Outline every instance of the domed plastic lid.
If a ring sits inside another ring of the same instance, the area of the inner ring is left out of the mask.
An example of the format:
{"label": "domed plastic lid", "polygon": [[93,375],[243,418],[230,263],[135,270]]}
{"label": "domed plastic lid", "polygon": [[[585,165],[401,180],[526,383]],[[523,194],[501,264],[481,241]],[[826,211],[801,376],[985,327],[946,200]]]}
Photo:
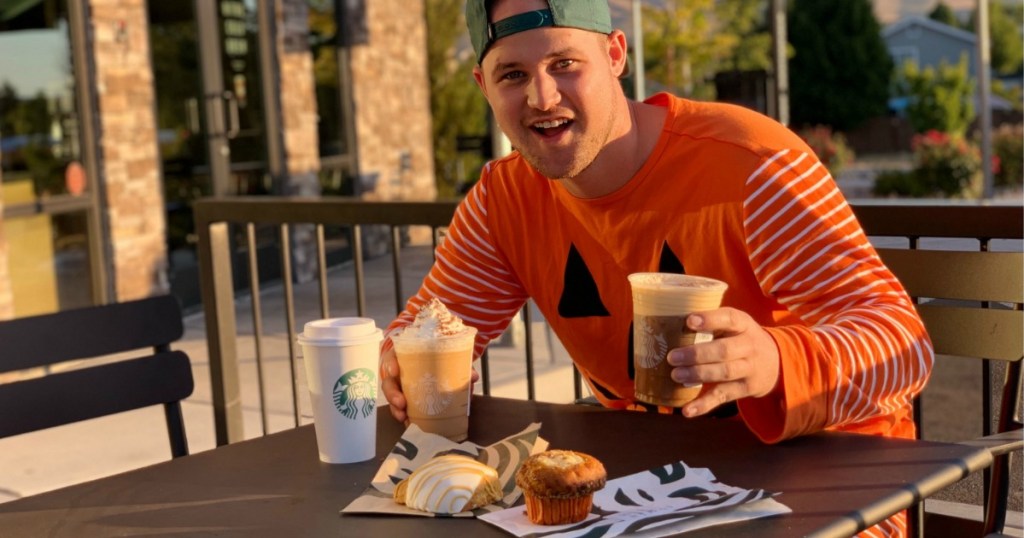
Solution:
{"label": "domed plastic lid", "polygon": [[372,342],[380,342],[382,338],[382,331],[377,328],[373,319],[357,317],[342,317],[310,321],[305,324],[303,333],[299,335],[297,339],[300,344],[317,346],[354,345]]}

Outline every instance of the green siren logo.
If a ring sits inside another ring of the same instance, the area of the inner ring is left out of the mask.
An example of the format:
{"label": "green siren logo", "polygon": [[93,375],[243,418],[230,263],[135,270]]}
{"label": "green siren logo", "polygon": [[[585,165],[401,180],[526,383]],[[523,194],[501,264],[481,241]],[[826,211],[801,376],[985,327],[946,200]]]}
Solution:
{"label": "green siren logo", "polygon": [[363,368],[357,368],[342,375],[335,384],[333,390],[333,398],[336,408],[347,418],[356,419],[360,416],[365,417],[369,416],[375,408],[377,393],[375,374],[371,369]]}

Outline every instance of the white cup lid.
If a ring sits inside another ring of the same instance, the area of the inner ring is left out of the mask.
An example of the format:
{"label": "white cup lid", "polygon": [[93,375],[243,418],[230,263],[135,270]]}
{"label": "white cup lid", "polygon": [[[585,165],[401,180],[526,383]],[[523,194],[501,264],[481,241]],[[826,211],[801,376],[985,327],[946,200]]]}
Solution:
{"label": "white cup lid", "polygon": [[382,331],[377,328],[373,319],[356,317],[342,317],[310,321],[305,324],[303,333],[298,336],[299,344],[316,345],[353,345],[382,340]]}

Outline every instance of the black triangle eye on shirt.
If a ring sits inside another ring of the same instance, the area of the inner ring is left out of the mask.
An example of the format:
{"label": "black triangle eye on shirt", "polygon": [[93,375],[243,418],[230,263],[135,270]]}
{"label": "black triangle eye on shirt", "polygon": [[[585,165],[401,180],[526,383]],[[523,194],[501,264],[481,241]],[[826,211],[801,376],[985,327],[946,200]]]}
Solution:
{"label": "black triangle eye on shirt", "polygon": [[564,318],[578,318],[595,316],[606,317],[611,315],[601,300],[600,295],[595,279],[574,244],[571,244],[567,258],[564,273],[563,291],[558,306],[559,315]]}
{"label": "black triangle eye on shirt", "polygon": [[[595,316],[604,317],[611,316],[600,297],[600,291],[590,270],[575,245],[571,243],[565,266],[563,287],[558,307],[559,315],[564,318],[578,318]],[[660,255],[658,271],[673,273],[686,273],[683,264],[665,241]]]}
{"label": "black triangle eye on shirt", "polygon": [[[563,288],[558,307],[559,315],[564,318],[607,317],[611,315],[600,298],[600,293],[593,275],[575,245],[571,243],[565,266]],[[658,272],[664,272],[685,274],[684,266],[665,240],[659,259]],[[626,371],[629,379],[635,379],[633,352],[633,322],[629,320],[626,357]],[[607,397],[612,398],[612,394],[595,382],[595,385],[605,393]]]}

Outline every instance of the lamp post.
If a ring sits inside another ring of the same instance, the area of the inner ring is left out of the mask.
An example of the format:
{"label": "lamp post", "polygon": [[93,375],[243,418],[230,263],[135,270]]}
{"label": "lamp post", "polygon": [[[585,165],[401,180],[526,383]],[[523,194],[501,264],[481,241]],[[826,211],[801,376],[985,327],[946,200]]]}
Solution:
{"label": "lamp post", "polygon": [[788,61],[786,54],[787,46],[786,0],[771,0],[769,14],[771,23],[774,96],[774,106],[775,118],[784,125],[788,125],[790,119],[789,100]]}
{"label": "lamp post", "polygon": [[642,24],[642,0],[632,0],[632,14],[633,36],[634,60],[633,72],[634,80],[634,95],[637,101],[643,101],[646,97],[644,58],[644,44]]}
{"label": "lamp post", "polygon": [[991,63],[989,21],[989,8],[987,0],[978,0],[976,24],[977,40],[977,68],[979,91],[979,101],[981,130],[982,138],[981,142],[983,179],[982,194],[983,199],[991,199],[994,194],[994,182],[992,166],[992,120],[990,99],[991,95]]}

